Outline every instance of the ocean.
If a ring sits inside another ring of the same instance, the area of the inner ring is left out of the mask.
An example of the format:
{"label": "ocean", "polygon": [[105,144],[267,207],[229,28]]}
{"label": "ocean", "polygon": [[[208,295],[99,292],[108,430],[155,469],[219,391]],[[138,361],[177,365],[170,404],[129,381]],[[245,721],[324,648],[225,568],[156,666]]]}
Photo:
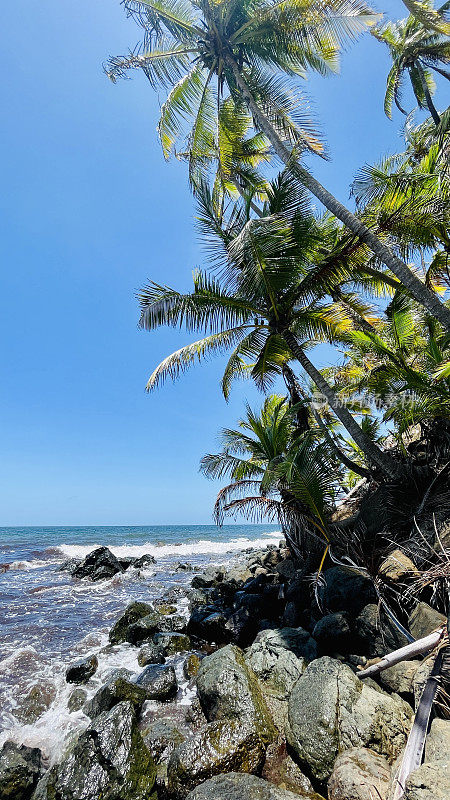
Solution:
{"label": "ocean", "polygon": [[[279,542],[281,532],[273,525],[194,526],[42,527],[0,528],[0,746],[8,739],[41,749],[49,766],[56,761],[72,737],[84,729],[89,721],[82,711],[69,712],[67,702],[74,688],[65,682],[65,670],[69,663],[85,655],[96,653],[100,667],[89,683],[88,696],[92,696],[112,671],[118,667],[125,667],[136,673],[141,670],[137,662],[137,649],[128,644],[108,648],[108,631],[119,614],[133,600],[150,601],[159,597],[171,586],[189,584],[193,573],[176,572],[177,563],[188,562],[195,568],[202,568],[212,563],[230,563],[248,548],[259,548]],[[118,557],[153,555],[157,563],[142,570],[131,569],[108,580],[95,583],[77,580],[58,569],[65,559],[84,557],[99,545],[107,545]],[[178,703],[189,704],[193,692],[183,677],[180,658],[174,664],[180,679]],[[181,600],[179,612],[187,611]]]}

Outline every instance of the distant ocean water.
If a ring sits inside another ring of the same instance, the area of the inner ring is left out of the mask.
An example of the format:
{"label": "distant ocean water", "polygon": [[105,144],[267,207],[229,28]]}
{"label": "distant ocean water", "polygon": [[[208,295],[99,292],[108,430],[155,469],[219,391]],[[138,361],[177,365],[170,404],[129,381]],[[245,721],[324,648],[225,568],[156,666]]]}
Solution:
{"label": "distant ocean water", "polygon": [[[93,652],[99,656],[99,670],[89,686],[91,695],[115,667],[124,666],[135,672],[139,671],[136,658],[137,650],[127,645],[104,649],[108,643],[108,631],[118,614],[133,600],[150,601],[161,596],[169,586],[189,584],[193,574],[174,572],[180,560],[201,568],[208,564],[230,562],[248,548],[260,548],[278,542],[281,532],[273,525],[197,526],[172,526],[44,527],[0,528],[0,698],[0,745],[10,737],[19,743],[41,747],[49,762],[56,759],[70,736],[86,727],[88,720],[82,711],[68,713],[67,700],[74,687],[65,683],[64,676],[67,665],[77,658]],[[96,583],[72,579],[68,573],[57,570],[66,558],[82,558],[100,545],[106,545],[119,557],[138,556],[148,553],[156,557],[156,563],[143,570],[130,570],[109,580]],[[37,687],[52,699],[50,707],[34,722],[27,722],[24,709],[25,697]],[[189,689],[181,683],[179,703],[189,702]]]}

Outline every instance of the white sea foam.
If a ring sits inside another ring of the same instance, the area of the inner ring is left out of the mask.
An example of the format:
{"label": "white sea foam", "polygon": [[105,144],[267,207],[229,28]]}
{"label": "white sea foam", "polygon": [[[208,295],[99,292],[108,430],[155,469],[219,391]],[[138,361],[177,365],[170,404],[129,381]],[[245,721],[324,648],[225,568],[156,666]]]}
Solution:
{"label": "white sea foam", "polygon": [[[229,552],[239,552],[251,548],[263,548],[269,545],[278,543],[281,535],[279,531],[269,533],[257,539],[249,539],[244,537],[223,541],[199,540],[181,544],[156,545],[150,542],[137,545],[131,545],[109,546],[110,551],[119,558],[132,557],[139,557],[147,553],[157,558],[161,558],[173,556],[182,557],[207,554],[214,555],[223,555]],[[87,545],[81,545],[61,544],[58,549],[65,557],[82,559],[101,545],[94,543]]]}
{"label": "white sea foam", "polygon": [[[17,560],[3,566],[7,571],[16,570],[26,571],[35,569],[39,569],[43,567],[47,567],[52,562],[49,560],[32,559],[34,560]],[[57,560],[53,560],[55,564]]]}

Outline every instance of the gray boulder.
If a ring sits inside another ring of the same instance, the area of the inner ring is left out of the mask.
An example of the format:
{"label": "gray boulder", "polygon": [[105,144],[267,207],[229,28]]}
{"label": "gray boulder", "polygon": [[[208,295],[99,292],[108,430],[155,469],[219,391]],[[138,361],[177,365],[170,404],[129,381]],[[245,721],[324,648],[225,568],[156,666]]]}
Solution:
{"label": "gray boulder", "polygon": [[118,573],[123,572],[123,568],[119,560],[107,547],[99,547],[87,555],[85,559],[73,570],[72,575],[77,578],[86,578],[92,581],[96,581],[109,579]]}
{"label": "gray boulder", "polygon": [[409,700],[413,694],[414,679],[417,670],[420,666],[421,662],[414,660],[409,661],[403,661],[385,670],[380,673],[380,682],[384,687],[392,692],[396,692]]}
{"label": "gray boulder", "polygon": [[260,632],[246,654],[246,662],[261,681],[266,692],[282,699],[287,698],[294,685],[302,674],[306,666],[306,660],[313,660],[317,654],[316,643],[307,632],[301,629],[284,628]]}
{"label": "gray boulder", "polygon": [[135,645],[137,645],[145,641],[152,639],[156,632],[174,632],[183,633],[186,629],[186,619],[178,615],[168,616],[155,611],[154,611],[141,618],[127,628],[125,635],[127,641]]}
{"label": "gray boulder", "polygon": [[448,753],[446,760],[437,762],[426,762],[422,765],[410,775],[406,782],[403,800],[447,800],[450,796],[450,756]]}
{"label": "gray boulder", "polygon": [[137,728],[133,707],[130,703],[124,702],[117,705],[111,710],[102,714],[80,736],[74,746],[58,765],[54,766],[39,783],[31,800],[105,800],[147,800],[151,797],[155,779],[155,769],[149,753]]}
{"label": "gray boulder", "polygon": [[171,656],[177,653],[189,650],[191,646],[191,642],[188,636],[181,633],[161,632],[154,635],[153,641],[157,648],[161,649],[165,657]]}
{"label": "gray boulder", "polygon": [[118,644],[126,641],[126,633],[129,626],[151,613],[153,610],[149,604],[141,602],[133,602],[128,606],[123,614],[119,618],[114,625],[109,634],[109,640],[111,644]]}
{"label": "gray boulder", "polygon": [[436,718],[432,722],[430,731],[428,735],[426,743],[425,762],[435,762],[448,759],[450,754],[450,721],[442,719]]}
{"label": "gray boulder", "polygon": [[138,654],[138,663],[142,668],[150,664],[163,664],[165,661],[164,653],[162,648],[152,643],[149,643],[142,646]]}
{"label": "gray boulder", "polygon": [[411,722],[412,710],[408,704],[396,695],[390,695],[366,685],[356,677],[349,667],[328,657],[323,657],[311,663],[293,688],[289,701],[289,721],[287,733],[290,743],[300,759],[317,779],[322,781],[330,778],[334,763],[339,753],[352,747],[367,747],[386,757],[390,763],[395,759],[405,744]]}
{"label": "gray boulder", "polygon": [[113,708],[115,705],[124,701],[128,701],[136,711],[139,711],[147,698],[145,690],[134,682],[129,680],[126,672],[124,676],[121,671],[117,671],[96,693],[91,700],[87,702],[84,708],[86,715],[93,719]]}
{"label": "gray boulder", "polygon": [[19,704],[15,710],[15,716],[24,724],[32,724],[49,709],[56,696],[56,689],[54,685],[51,681],[43,680],[31,687],[28,693],[21,699]]}
{"label": "gray boulder", "polygon": [[294,793],[303,797],[307,797],[311,800],[324,800],[317,794],[316,794],[309,778],[305,775],[287,752],[285,740],[281,739],[273,743],[267,748],[265,761],[262,773],[263,778],[283,789],[286,789]]}
{"label": "gray boulder", "polygon": [[302,796],[278,787],[260,778],[253,775],[234,773],[229,773],[215,777],[198,786],[187,796],[187,800],[298,800]]}
{"label": "gray boulder", "polygon": [[67,683],[80,684],[86,683],[95,673],[98,667],[98,659],[96,655],[91,655],[86,658],[78,660],[69,666],[66,672],[65,678]]}
{"label": "gray boulder", "polygon": [[166,701],[171,699],[177,694],[178,686],[175,671],[172,666],[156,665],[153,664],[146,667],[136,680],[137,686],[142,690],[144,690],[145,698],[149,700],[153,700]]}
{"label": "gray boulder", "polygon": [[71,713],[76,712],[82,709],[87,699],[87,693],[82,687],[78,687],[73,690],[68,700],[68,708]]}
{"label": "gray boulder", "polygon": [[167,760],[174,749],[184,741],[185,737],[174,722],[169,719],[157,719],[148,728],[143,731],[142,735],[146,746],[155,763],[160,763]]}
{"label": "gray boulder", "polygon": [[373,798],[386,798],[389,786],[391,771],[388,763],[384,757],[370,750],[362,748],[352,748],[338,755],[334,766],[333,771],[328,783],[328,800],[373,800]]}
{"label": "gray boulder", "polygon": [[416,640],[424,637],[440,626],[446,624],[446,617],[441,614],[426,603],[424,602],[419,602],[409,618],[409,630]]}
{"label": "gray boulder", "polygon": [[20,746],[11,741],[6,741],[0,751],[0,800],[28,800],[39,778],[41,762],[41,751],[36,748],[30,748],[23,745]]}

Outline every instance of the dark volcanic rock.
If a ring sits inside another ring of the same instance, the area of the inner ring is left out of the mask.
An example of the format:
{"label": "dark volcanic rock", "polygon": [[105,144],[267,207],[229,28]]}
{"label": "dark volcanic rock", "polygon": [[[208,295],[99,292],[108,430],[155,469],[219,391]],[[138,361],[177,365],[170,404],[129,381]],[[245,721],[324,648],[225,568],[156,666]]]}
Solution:
{"label": "dark volcanic rock", "polygon": [[254,775],[234,773],[229,773],[214,777],[197,787],[187,796],[187,800],[299,800],[299,795],[274,785]]}
{"label": "dark volcanic rock", "polygon": [[355,624],[355,629],[359,643],[359,651],[370,658],[381,656],[390,651],[396,650],[408,644],[407,638],[401,633],[388,616],[377,604],[371,603],[364,607],[356,619]]}
{"label": "dark volcanic rock", "polygon": [[185,677],[189,680],[196,676],[198,672],[201,662],[201,658],[195,653],[190,653],[187,657],[184,663],[183,668],[183,672]]}
{"label": "dark volcanic rock", "polygon": [[87,702],[84,710],[87,715],[93,719],[102,713],[108,711],[117,704],[123,701],[128,701],[138,712],[147,698],[145,690],[140,686],[129,680],[127,676],[122,674],[120,669],[108,682],[99,689],[91,700]]}
{"label": "dark volcanic rock", "polygon": [[193,610],[188,622],[187,629],[188,634],[208,642],[215,642],[219,644],[227,643],[231,641],[233,635],[232,631],[227,629],[227,617],[225,613],[216,609],[216,607],[209,605],[201,605]]}
{"label": "dark volcanic rock", "polygon": [[152,606],[142,602],[133,602],[128,606],[123,614],[119,618],[114,625],[109,634],[109,640],[111,644],[118,644],[126,641],[126,632],[130,626],[153,611]]}
{"label": "dark volcanic rock", "polygon": [[181,744],[186,738],[174,722],[169,719],[158,719],[151,723],[151,725],[142,733],[145,744],[155,762],[160,763],[162,760],[166,761],[175,748]]}
{"label": "dark volcanic rock", "polygon": [[135,559],[132,565],[135,569],[144,568],[157,563],[155,557],[149,554],[145,554],[140,557]]}
{"label": "dark volcanic rock", "polygon": [[11,741],[6,741],[0,751],[0,800],[28,800],[39,778],[40,773],[41,753],[39,749],[20,746]]}
{"label": "dark volcanic rock", "polygon": [[67,571],[71,576],[81,563],[81,559],[69,558],[71,559],[67,559],[59,566],[58,571]]}
{"label": "dark volcanic rock", "polygon": [[190,638],[186,635],[181,633],[161,632],[154,635],[153,641],[156,646],[161,649],[165,657],[177,654],[175,653],[186,651],[190,649],[191,645]]}
{"label": "dark volcanic rock", "polygon": [[87,699],[87,692],[83,688],[79,687],[72,691],[67,703],[69,711],[72,713],[78,711],[82,709]]}
{"label": "dark volcanic rock", "polygon": [[72,573],[75,578],[87,578],[93,581],[108,579],[112,577],[116,574],[123,571],[120,561],[114,555],[107,547],[100,547],[88,554]]}
{"label": "dark volcanic rock", "polygon": [[366,605],[377,601],[376,593],[372,581],[349,567],[335,566],[324,571],[323,576],[325,580],[325,584],[319,588],[319,597],[323,608],[331,612],[336,611],[340,612],[345,611],[353,615],[358,614]]}
{"label": "dark volcanic rock", "polygon": [[313,635],[318,644],[319,650],[322,655],[329,655],[335,653],[346,653],[354,651],[355,639],[352,633],[347,616],[342,613],[337,612],[332,614],[327,615],[317,622],[313,630]]}
{"label": "dark volcanic rock", "polygon": [[186,618],[177,615],[169,616],[153,611],[148,614],[129,626],[125,632],[126,641],[136,645],[153,638],[156,632],[172,632],[183,633],[186,629]]}
{"label": "dark volcanic rock", "polygon": [[70,665],[66,672],[66,683],[81,684],[86,683],[95,673],[98,667],[98,660],[96,655],[92,655],[84,659],[79,660]]}
{"label": "dark volcanic rock", "polygon": [[161,647],[155,644],[151,643],[142,646],[138,654],[138,663],[142,668],[150,664],[163,664],[165,661],[164,653]]}
{"label": "dark volcanic rock", "polygon": [[144,690],[146,699],[164,701],[172,699],[177,694],[178,686],[175,671],[172,666],[154,665],[148,665],[145,669],[139,676],[137,680],[137,685]]}
{"label": "dark volcanic rock", "polygon": [[61,762],[50,770],[39,783],[31,800],[105,800],[151,800],[155,779],[155,770],[153,762],[138,730],[134,713],[131,703],[122,702],[109,711],[100,715],[79,738],[77,742]]}

